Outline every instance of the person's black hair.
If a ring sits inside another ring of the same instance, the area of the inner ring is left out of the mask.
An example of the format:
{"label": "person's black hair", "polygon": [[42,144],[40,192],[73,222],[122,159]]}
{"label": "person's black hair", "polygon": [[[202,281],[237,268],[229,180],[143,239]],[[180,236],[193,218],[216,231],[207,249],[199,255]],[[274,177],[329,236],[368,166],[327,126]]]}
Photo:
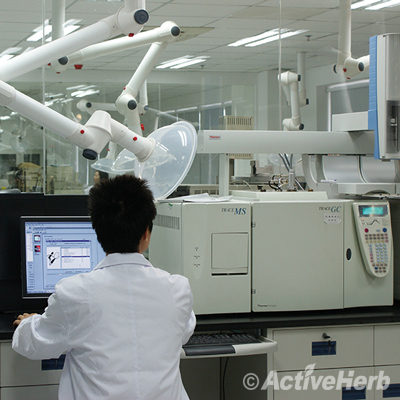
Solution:
{"label": "person's black hair", "polygon": [[88,204],[88,209],[91,220],[99,242],[106,253],[126,253],[137,252],[139,248],[139,243],[147,228],[152,229],[152,224],[156,214],[156,209],[152,192],[149,188],[146,181],[131,175],[122,175],[103,181],[92,187],[89,193]]}
{"label": "person's black hair", "polygon": [[106,172],[105,172],[98,170],[99,176],[100,177],[100,181],[101,181],[105,180],[109,178],[109,174]]}

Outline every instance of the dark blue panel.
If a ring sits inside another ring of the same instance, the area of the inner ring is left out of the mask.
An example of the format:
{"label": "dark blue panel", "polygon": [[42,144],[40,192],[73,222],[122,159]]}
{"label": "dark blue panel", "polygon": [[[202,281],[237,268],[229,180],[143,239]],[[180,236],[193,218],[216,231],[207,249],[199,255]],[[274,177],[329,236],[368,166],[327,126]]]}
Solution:
{"label": "dark blue panel", "polygon": [[400,398],[400,384],[390,384],[387,389],[383,390],[383,398]]}
{"label": "dark blue panel", "polygon": [[353,400],[366,399],[366,389],[365,387],[361,388],[357,388],[351,387],[353,388],[348,388],[344,387],[343,389],[342,387],[342,400]]}
{"label": "dark blue panel", "polygon": [[63,369],[65,360],[65,355],[61,355],[58,359],[54,359],[42,360],[42,370],[59,370]]}
{"label": "dark blue panel", "polygon": [[336,341],[324,341],[322,342],[313,342],[312,345],[312,356],[332,355],[336,355]]}

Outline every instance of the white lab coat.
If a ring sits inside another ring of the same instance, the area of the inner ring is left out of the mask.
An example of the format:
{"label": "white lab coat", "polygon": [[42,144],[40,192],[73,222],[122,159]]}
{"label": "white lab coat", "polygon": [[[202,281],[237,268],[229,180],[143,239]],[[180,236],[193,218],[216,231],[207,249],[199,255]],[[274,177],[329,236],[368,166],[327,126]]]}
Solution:
{"label": "white lab coat", "polygon": [[195,327],[195,317],[192,310],[193,302],[191,291],[187,279],[179,275],[172,275],[154,267],[139,253],[125,254],[110,254],[91,272],[62,280],[56,287],[56,292],[49,298],[48,305],[43,315],[37,315],[22,321],[13,336],[13,350],[31,359],[41,359],[56,358],[66,351],[66,359],[60,382],[59,399],[64,400],[183,400],[188,398],[181,381],[179,366],[181,347],[190,337]]}

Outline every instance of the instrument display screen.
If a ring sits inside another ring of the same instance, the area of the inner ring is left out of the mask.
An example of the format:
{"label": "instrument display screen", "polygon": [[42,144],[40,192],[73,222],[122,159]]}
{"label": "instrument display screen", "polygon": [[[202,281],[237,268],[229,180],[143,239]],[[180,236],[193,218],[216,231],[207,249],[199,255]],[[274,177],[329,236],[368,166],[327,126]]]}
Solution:
{"label": "instrument display screen", "polygon": [[359,205],[359,216],[362,217],[383,217],[388,215],[388,209],[387,205]]}

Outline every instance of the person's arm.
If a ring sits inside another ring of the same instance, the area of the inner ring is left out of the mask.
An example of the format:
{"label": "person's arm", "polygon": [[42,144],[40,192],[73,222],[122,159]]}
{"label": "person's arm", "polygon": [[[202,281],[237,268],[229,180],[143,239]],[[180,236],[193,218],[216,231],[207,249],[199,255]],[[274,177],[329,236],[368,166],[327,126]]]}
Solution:
{"label": "person's arm", "polygon": [[42,315],[37,314],[35,315],[25,314],[21,316],[14,322],[17,326],[13,336],[12,347],[16,352],[30,359],[45,359],[58,357],[67,350],[68,328],[68,321],[65,313],[61,306],[56,294],[49,297],[48,306]]}
{"label": "person's arm", "polygon": [[188,319],[185,327],[185,331],[182,340],[182,345],[186,344],[192,335],[194,331],[196,324],[196,318],[194,313],[193,310],[192,310]]}
{"label": "person's arm", "polygon": [[188,279],[180,275],[171,275],[170,278],[174,285],[174,295],[181,321],[184,327],[183,332],[182,341],[182,345],[187,343],[187,342],[193,333],[196,325],[196,319],[195,315],[193,311],[193,296],[190,287]]}

